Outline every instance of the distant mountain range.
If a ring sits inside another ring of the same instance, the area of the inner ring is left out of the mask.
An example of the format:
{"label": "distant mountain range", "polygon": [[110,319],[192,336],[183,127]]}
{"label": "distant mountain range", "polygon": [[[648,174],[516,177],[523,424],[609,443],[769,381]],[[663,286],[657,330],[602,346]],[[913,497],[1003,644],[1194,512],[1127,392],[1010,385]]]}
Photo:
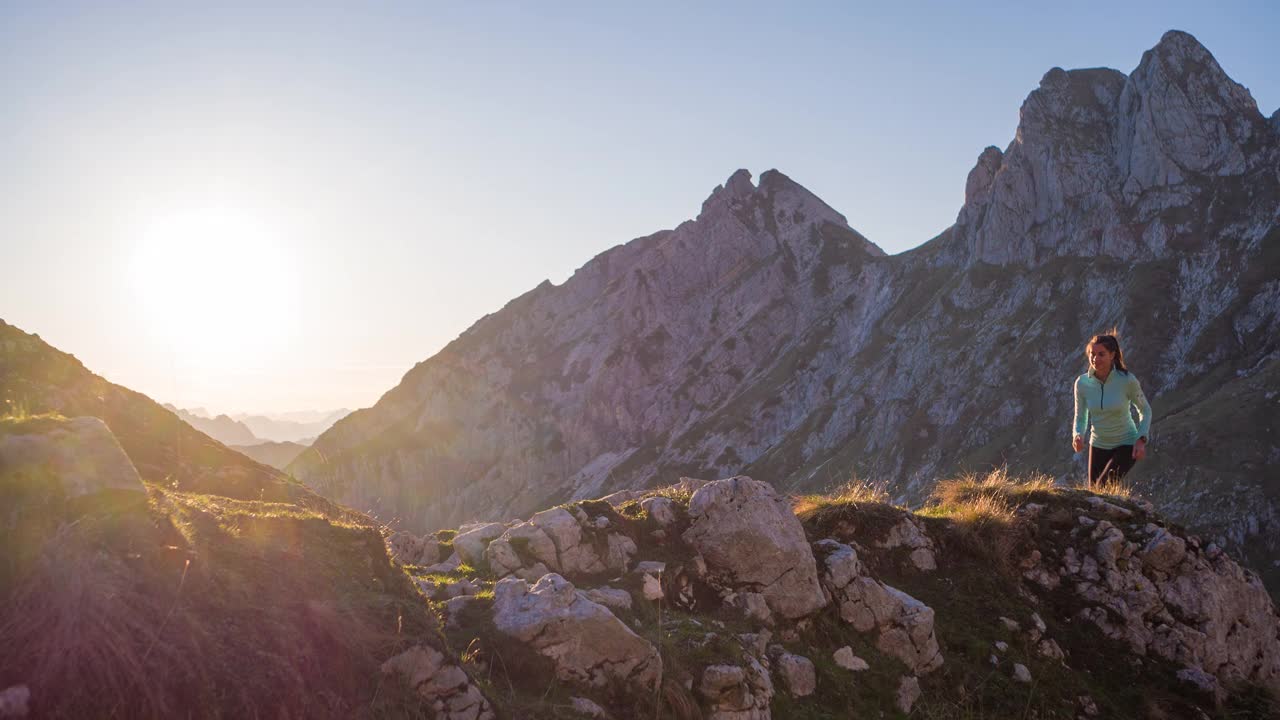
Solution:
{"label": "distant mountain range", "polygon": [[309,445],[315,438],[352,411],[342,408],[335,410],[322,412],[316,411],[302,411],[267,415],[259,414],[235,414],[230,417],[248,427],[255,436],[263,440],[277,442],[291,442]]}
{"label": "distant mountain range", "polygon": [[176,413],[188,423],[210,436],[230,446],[250,446],[268,443],[283,443],[307,446],[321,433],[351,411],[345,408],[331,411],[299,411],[268,415],[242,413],[233,415],[220,414],[212,417],[205,408],[181,409],[166,403],[165,407]]}
{"label": "distant mountain range", "polygon": [[1129,477],[1169,515],[1246,554],[1267,573],[1280,558],[1280,488],[1273,471],[1280,459],[1280,112],[1269,118],[1194,37],[1173,30],[1129,74],[1110,69],[1050,70],[1023,103],[1017,133],[1007,147],[983,149],[968,179],[956,224],[914,250],[889,258],[826,203],[780,172],[736,172],[706,199],[697,218],[603,252],[558,286],[546,281],[475,324],[440,352],[417,365],[377,403],[335,423],[288,470],[329,497],[419,530],[518,516],[568,500],[672,482],[683,475],[709,478],[748,473],[789,492],[826,487],[856,476],[884,482],[899,502],[921,503],[940,476],[1005,464],[1015,471],[1043,470],[1068,483],[1083,478],[1083,460],[1068,449],[1073,379],[1084,370],[1083,344],[1091,334],[1119,324],[1127,356],[1156,409],[1150,457]]}

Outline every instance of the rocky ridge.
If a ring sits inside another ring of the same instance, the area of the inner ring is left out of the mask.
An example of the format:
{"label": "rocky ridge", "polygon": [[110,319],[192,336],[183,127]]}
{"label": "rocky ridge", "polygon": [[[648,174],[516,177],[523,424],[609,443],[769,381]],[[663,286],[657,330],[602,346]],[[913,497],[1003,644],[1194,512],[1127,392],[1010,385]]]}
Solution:
{"label": "rocky ridge", "polygon": [[1280,133],[1194,37],[1173,30],[1132,71],[1051,69],[1023,104],[1017,135],[1005,149],[984,149],[970,175],[955,225],[915,250],[888,258],[822,201],[778,171],[765,172],[756,184],[740,170],[708,197],[696,219],[601,253],[558,287],[546,282],[478,322],[441,352],[417,366],[373,407],[344,418],[289,470],[322,493],[418,532],[467,522],[525,516],[545,505],[658,483],[672,476],[758,475],[787,490],[825,488],[854,474],[885,480],[899,502],[922,503],[936,478],[963,469],[1005,464],[1013,471],[1045,470],[1068,482],[1081,476],[1083,459],[1066,450],[1073,378],[1082,371],[1081,344],[1092,333],[1119,324],[1130,361],[1155,408],[1152,454],[1131,477],[1162,509],[1272,574],[1280,554],[1280,514],[1264,468],[1280,459],[1275,430],[1280,374]]}
{"label": "rocky ridge", "polygon": [[[676,717],[753,718],[911,713],[945,717],[981,706],[991,713],[1023,708],[1033,679],[1040,718],[1127,717],[1159,707],[1177,717],[1216,717],[1227,711],[1263,718],[1280,696],[1280,617],[1259,579],[1212,546],[1164,521],[1145,500],[1054,489],[1046,482],[988,484],[981,489],[1010,503],[999,529],[975,543],[961,514],[937,504],[922,515],[881,504],[828,498],[793,515],[768,484],[739,476],[714,482],[690,481],[635,497],[577,502],[496,528],[477,525],[452,536],[454,558],[433,566],[405,565],[443,619],[449,641],[472,677],[484,677],[497,710],[529,717],[562,716],[570,706],[596,717],[641,717],[670,712]],[[563,574],[547,568],[556,555],[602,555],[623,536],[633,551],[617,566],[559,564]],[[787,557],[800,571],[749,577],[739,574],[756,560]],[[740,542],[706,544],[697,523],[710,515]],[[988,554],[996,539],[1009,540],[1005,556]],[[549,528],[546,544],[535,539],[530,527]],[[390,539],[393,552],[407,543],[403,533]],[[500,567],[479,562],[485,556],[505,559]],[[792,598],[791,605],[770,605],[775,597]],[[447,532],[418,542],[440,544]]]}

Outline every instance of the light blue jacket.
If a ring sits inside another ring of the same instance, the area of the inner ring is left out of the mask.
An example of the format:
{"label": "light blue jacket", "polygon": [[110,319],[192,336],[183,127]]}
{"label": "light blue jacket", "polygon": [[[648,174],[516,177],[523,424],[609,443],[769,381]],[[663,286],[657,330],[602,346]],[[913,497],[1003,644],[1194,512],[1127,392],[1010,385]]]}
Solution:
{"label": "light blue jacket", "polygon": [[[1098,380],[1091,370],[1077,378],[1075,385],[1074,435],[1083,436],[1092,418],[1092,429],[1089,444],[1100,449],[1110,449],[1120,446],[1134,444],[1138,438],[1148,438],[1151,421],[1151,409],[1137,379],[1133,374],[1113,368],[1105,383]],[[1130,409],[1132,405],[1138,412],[1138,422],[1136,426]]]}

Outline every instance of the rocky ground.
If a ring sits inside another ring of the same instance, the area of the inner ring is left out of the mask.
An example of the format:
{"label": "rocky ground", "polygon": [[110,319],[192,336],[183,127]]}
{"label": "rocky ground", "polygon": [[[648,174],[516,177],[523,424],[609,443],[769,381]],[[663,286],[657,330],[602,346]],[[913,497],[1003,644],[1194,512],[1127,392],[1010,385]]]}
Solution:
{"label": "rocky ground", "polygon": [[[785,500],[769,484],[741,476],[712,482],[689,480],[656,491],[622,493],[538,512],[526,520],[468,525],[422,537],[400,532],[388,538],[389,549],[446,627],[447,655],[472,676],[500,715],[515,717],[641,717],[714,718],[823,717],[1130,718],[1273,717],[1280,685],[1280,621],[1262,583],[1221,551],[1163,520],[1146,501],[1128,495],[1056,489],[1045,479],[1018,482],[998,475],[946,482],[926,510],[914,514],[859,493]],[[428,696],[434,691],[416,648],[382,667]]]}

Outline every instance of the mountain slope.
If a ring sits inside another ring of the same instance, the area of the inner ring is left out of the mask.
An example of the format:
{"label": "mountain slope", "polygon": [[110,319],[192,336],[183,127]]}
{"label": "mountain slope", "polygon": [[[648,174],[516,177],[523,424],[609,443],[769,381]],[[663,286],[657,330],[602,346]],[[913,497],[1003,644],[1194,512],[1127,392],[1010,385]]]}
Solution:
{"label": "mountain slope", "polygon": [[1024,103],[1017,135],[1006,149],[986,148],[966,182],[966,199],[954,226],[914,251],[887,258],[823,202],[777,171],[764,172],[757,187],[742,170],[710,195],[697,219],[612,249],[589,262],[560,287],[546,282],[481,320],[438,354],[415,367],[373,407],[345,417],[289,467],[293,474],[325,494],[418,530],[523,514],[546,504],[691,476],[756,473],[789,490],[828,486],[855,474],[884,480],[900,500],[920,503],[937,476],[1002,463],[1079,480],[1084,466],[1068,449],[1072,381],[1083,369],[1083,342],[1090,334],[1119,324],[1128,356],[1156,410],[1151,459],[1130,477],[1181,522],[1238,544],[1253,535],[1265,557],[1280,557],[1275,490],[1266,480],[1266,464],[1280,458],[1274,427],[1280,307],[1280,133],[1194,37],[1175,31],[1166,34],[1129,75],[1109,69],[1050,70]]}
{"label": "mountain slope", "polygon": [[278,469],[285,469],[300,453],[306,449],[305,445],[292,442],[266,442],[260,444],[241,446],[231,445],[230,448],[259,462]]}
{"label": "mountain slope", "polygon": [[29,712],[35,717],[424,717],[440,699],[475,711],[455,717],[485,717],[486,702],[452,661],[439,666],[457,682],[435,697],[419,697],[384,675],[381,664],[409,649],[443,647],[438,624],[404,574],[390,565],[379,527],[368,517],[332,503],[274,469],[254,462],[205,436],[145,396],[104,380],[37,338],[0,321],[0,599],[0,715]]}

